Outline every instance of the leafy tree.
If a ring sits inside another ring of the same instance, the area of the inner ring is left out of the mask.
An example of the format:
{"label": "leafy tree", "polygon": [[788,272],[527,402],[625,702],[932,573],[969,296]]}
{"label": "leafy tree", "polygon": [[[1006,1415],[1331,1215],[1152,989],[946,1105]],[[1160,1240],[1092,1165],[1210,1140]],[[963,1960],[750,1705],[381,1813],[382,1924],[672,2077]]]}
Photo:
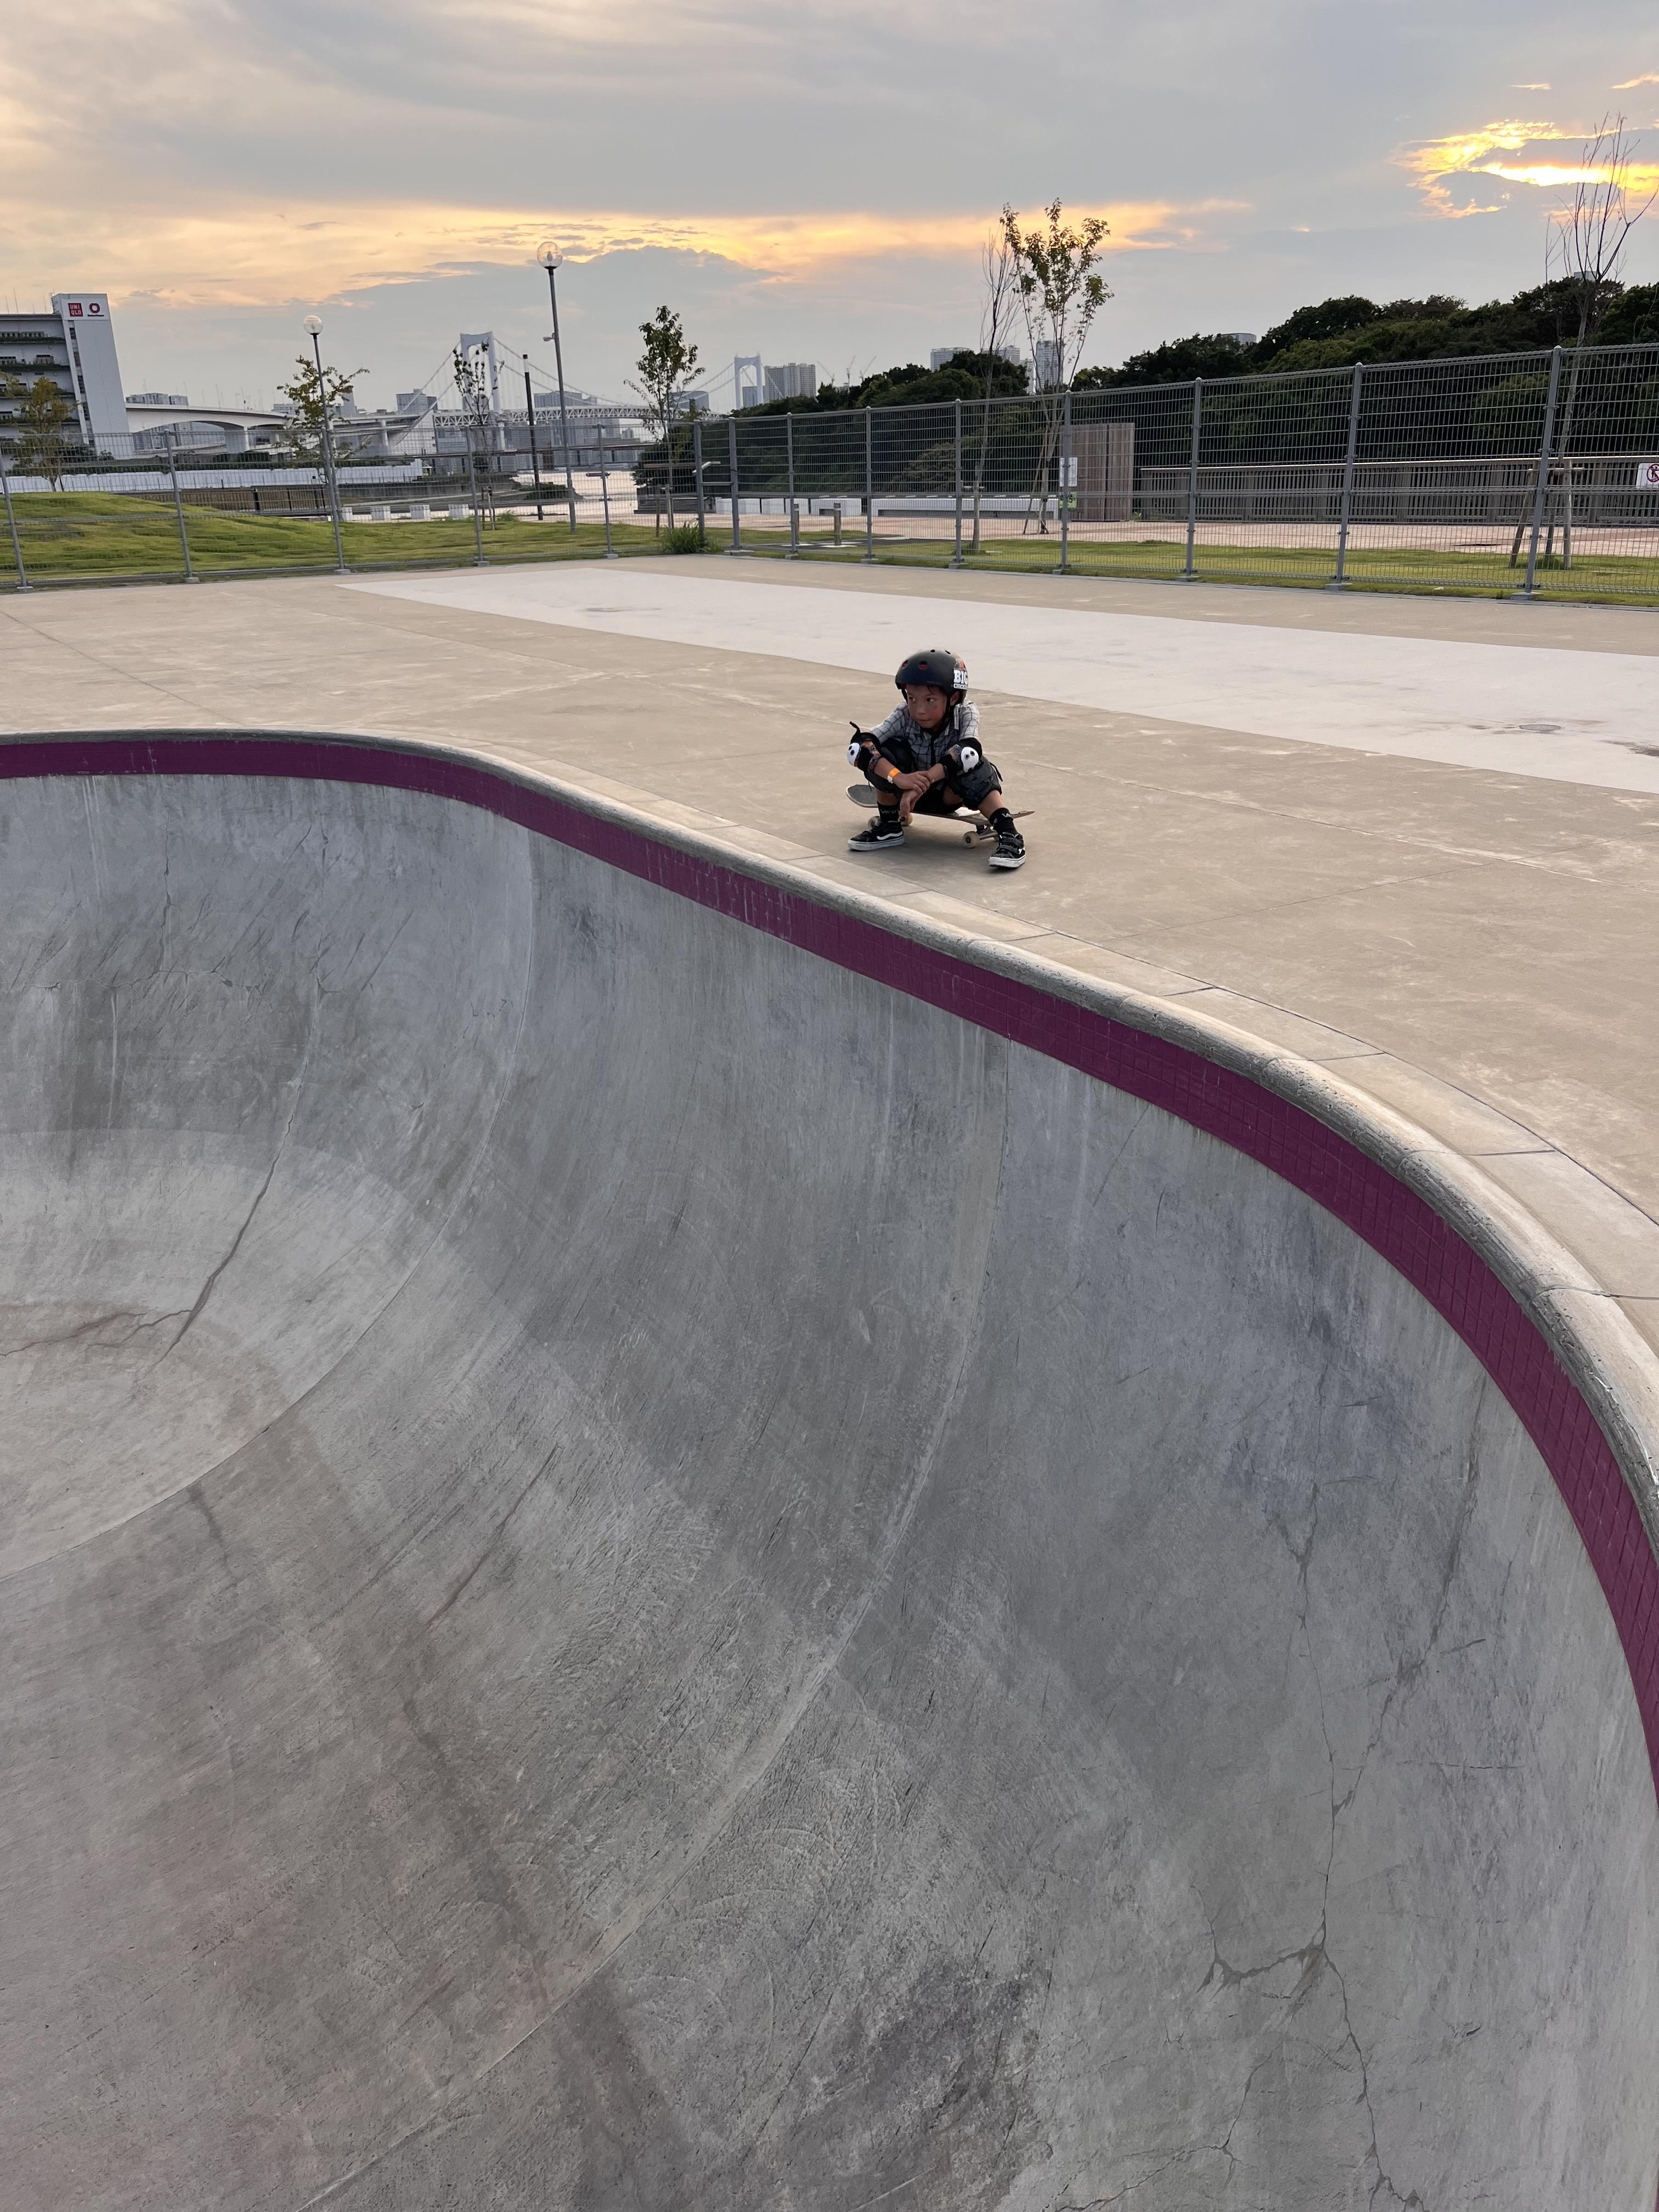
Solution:
{"label": "leafy tree", "polygon": [[982,399],[988,385],[991,398],[1022,396],[1028,387],[1025,367],[997,354],[962,349],[938,370],[915,363],[897,364],[845,385],[821,384],[813,398],[793,397],[763,403],[744,411],[746,419],[791,413],[835,412],[866,407],[889,408]]}
{"label": "leafy tree", "polygon": [[44,476],[55,490],[61,484],[67,457],[64,431],[71,418],[70,404],[51,379],[42,376],[26,386],[21,380],[8,375],[0,379],[0,398],[16,410],[17,434],[10,449],[19,474]]}
{"label": "leafy tree", "polygon": [[1095,368],[1081,371],[1075,379],[1073,389],[1079,392],[1133,385],[1158,385],[1243,374],[1253,366],[1253,351],[1229,334],[1194,335],[1189,338],[1168,342],[1127,358],[1119,369]]}
{"label": "leafy tree", "polygon": [[645,346],[637,362],[637,380],[629,380],[629,387],[645,404],[648,422],[666,447],[668,527],[674,528],[675,424],[680,415],[679,395],[699,363],[698,349],[686,340],[681,319],[663,304],[651,319],[639,325]]}
{"label": "leafy tree", "polygon": [[289,401],[291,410],[284,421],[281,447],[303,465],[320,468],[324,462],[324,428],[341,404],[354,391],[356,377],[368,373],[364,368],[350,374],[325,367],[319,374],[316,362],[301,356],[295,359],[295,374],[276,389]]}
{"label": "leafy tree", "polygon": [[1332,339],[1376,321],[1386,312],[1362,295],[1340,295],[1297,310],[1261,337],[1254,351],[1256,362],[1263,362],[1291,346],[1304,342]]}
{"label": "leafy tree", "polygon": [[1626,288],[1610,305],[1599,334],[1601,343],[1607,345],[1659,343],[1659,283]]}
{"label": "leafy tree", "polygon": [[[1110,293],[1096,265],[1109,228],[1103,218],[1089,215],[1077,229],[1064,222],[1062,203],[1057,198],[1042,211],[1046,225],[1024,230],[1012,207],[1005,203],[1000,217],[1003,238],[1013,264],[1015,290],[1023,310],[1035,369],[1047,354],[1051,374],[1045,379],[1038,369],[1033,377],[1043,411],[1044,435],[1030,496],[1034,505],[1046,479],[1063,418],[1064,396],[1072,387],[1095,317]],[[1040,520],[1042,532],[1047,528],[1046,505]]]}

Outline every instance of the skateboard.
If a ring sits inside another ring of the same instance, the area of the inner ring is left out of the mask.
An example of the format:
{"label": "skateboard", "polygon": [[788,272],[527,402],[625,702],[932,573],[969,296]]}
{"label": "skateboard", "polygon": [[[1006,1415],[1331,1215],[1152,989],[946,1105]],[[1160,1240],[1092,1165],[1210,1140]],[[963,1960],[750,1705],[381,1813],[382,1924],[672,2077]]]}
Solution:
{"label": "skateboard", "polygon": [[[963,831],[963,843],[969,848],[994,837],[995,833],[987,823],[970,808],[957,808],[950,815],[915,812],[910,817],[911,823],[929,821],[954,824],[972,824]],[[848,795],[856,806],[874,811],[878,803],[874,788],[866,782],[848,787]],[[1015,820],[1027,818],[1034,810],[1009,810]]]}

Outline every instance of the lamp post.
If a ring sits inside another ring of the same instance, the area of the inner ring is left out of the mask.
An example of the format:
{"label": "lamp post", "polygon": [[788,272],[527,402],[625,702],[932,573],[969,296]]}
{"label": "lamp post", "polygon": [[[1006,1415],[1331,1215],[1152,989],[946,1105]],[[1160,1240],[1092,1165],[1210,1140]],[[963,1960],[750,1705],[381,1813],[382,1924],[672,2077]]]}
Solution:
{"label": "lamp post", "polygon": [[550,289],[552,329],[544,342],[554,343],[560,407],[562,447],[566,474],[571,532],[574,535],[577,526],[575,501],[568,426],[568,417],[556,301],[556,272],[563,258],[556,245],[549,241],[541,246],[537,259],[546,270]]}
{"label": "lamp post", "polygon": [[326,484],[337,553],[337,569],[345,572],[337,481],[332,453],[326,393],[320,354],[319,337],[322,323],[314,314],[305,319],[303,328],[312,339],[316,368],[321,440]]}

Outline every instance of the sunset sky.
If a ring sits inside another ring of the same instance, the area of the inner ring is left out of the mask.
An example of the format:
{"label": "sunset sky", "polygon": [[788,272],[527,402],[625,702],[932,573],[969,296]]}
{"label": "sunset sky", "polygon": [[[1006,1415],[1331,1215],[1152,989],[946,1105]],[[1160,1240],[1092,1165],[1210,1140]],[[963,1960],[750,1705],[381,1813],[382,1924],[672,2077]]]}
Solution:
{"label": "sunset sky", "polygon": [[[836,378],[977,337],[977,246],[1005,198],[1030,214],[1051,197],[1109,216],[1112,289],[1089,357],[1102,362],[1192,330],[1264,329],[1296,305],[1339,291],[1503,295],[1541,276],[1547,214],[1570,191],[1583,137],[1612,109],[1638,128],[1646,182],[1659,183],[1659,18],[1650,0],[1606,0],[1592,19],[1539,0],[1051,0],[1039,11],[974,0],[82,0],[75,9],[14,10],[0,64],[0,296],[33,307],[56,289],[109,291],[127,385],[268,399],[313,309],[324,315],[325,348],[374,402],[432,376],[459,330],[490,327],[551,368],[536,246],[551,234],[571,256],[560,283],[568,376],[580,386],[616,392],[638,349],[635,325],[663,301],[682,312],[720,404],[736,351],[813,360]],[[1659,211],[1636,234],[1630,278],[1659,281]]]}

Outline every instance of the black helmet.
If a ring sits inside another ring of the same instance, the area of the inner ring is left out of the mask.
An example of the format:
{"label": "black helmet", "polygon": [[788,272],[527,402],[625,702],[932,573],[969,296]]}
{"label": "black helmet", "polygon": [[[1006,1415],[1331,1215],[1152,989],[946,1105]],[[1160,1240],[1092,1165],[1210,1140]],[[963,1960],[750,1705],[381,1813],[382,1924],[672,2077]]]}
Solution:
{"label": "black helmet", "polygon": [[955,699],[965,693],[969,681],[967,670],[953,652],[944,648],[933,648],[912,653],[901,664],[895,678],[896,686],[902,690],[912,686],[936,688]]}

